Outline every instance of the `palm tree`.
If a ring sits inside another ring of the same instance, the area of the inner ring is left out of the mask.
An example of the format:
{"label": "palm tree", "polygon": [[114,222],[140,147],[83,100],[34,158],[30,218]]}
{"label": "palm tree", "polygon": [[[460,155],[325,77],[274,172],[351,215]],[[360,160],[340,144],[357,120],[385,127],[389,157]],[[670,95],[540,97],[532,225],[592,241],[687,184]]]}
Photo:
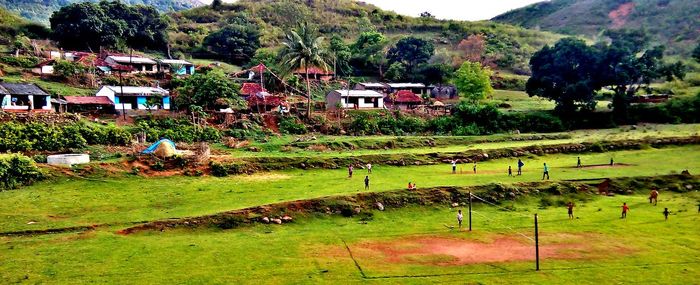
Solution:
{"label": "palm tree", "polygon": [[283,65],[287,69],[291,71],[303,69],[305,73],[307,89],[307,118],[310,118],[311,110],[311,92],[309,74],[309,67],[316,67],[328,70],[327,57],[327,53],[323,44],[324,38],[317,35],[317,31],[313,29],[306,23],[301,23],[297,28],[286,35],[280,55]]}

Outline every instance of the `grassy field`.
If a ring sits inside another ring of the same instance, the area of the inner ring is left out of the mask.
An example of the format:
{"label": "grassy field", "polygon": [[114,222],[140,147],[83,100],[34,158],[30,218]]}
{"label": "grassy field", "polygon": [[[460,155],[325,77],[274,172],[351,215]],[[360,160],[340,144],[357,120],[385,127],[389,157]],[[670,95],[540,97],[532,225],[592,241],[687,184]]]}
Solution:
{"label": "grassy field", "polygon": [[[555,106],[554,102],[544,98],[528,96],[524,91],[495,90],[492,96],[493,98],[486,101],[488,102],[498,104],[496,105],[505,104],[510,105],[510,107],[503,107],[499,106],[499,108],[509,111],[522,111],[545,110],[553,110]],[[599,111],[604,111],[609,110],[608,107],[609,101],[599,101],[595,109]]]}
{"label": "grassy field", "polygon": [[[696,211],[699,195],[694,192],[684,195],[663,193],[657,207],[649,205],[645,196],[588,197],[583,201],[576,201],[576,220],[567,220],[564,206],[542,208],[538,199],[530,198],[511,204],[517,212],[507,212],[491,206],[477,204],[474,208],[474,232],[451,230],[443,225],[453,225],[456,210],[444,205],[398,209],[376,212],[370,221],[362,223],[356,218],[322,215],[301,219],[284,226],[264,225],[228,230],[207,229],[154,232],[125,236],[114,234],[115,229],[29,237],[0,237],[0,278],[6,283],[94,283],[145,284],[153,283],[222,284],[319,284],[355,284],[359,283],[408,284],[443,283],[452,284],[476,283],[483,284],[611,284],[630,283],[653,284],[689,284],[700,278],[700,248],[698,244],[700,215]],[[485,247],[504,238],[525,251],[519,260],[467,263],[456,261],[454,256],[484,253],[460,247],[471,245]],[[532,213],[538,213],[540,218],[541,271],[534,270]],[[619,207],[624,201],[630,205],[631,211],[627,219],[619,219]],[[668,221],[664,221],[661,212],[665,206],[673,211]],[[450,246],[444,249],[434,245],[439,242]]]}
{"label": "grassy field", "polygon": [[[331,170],[291,170],[221,178],[211,177],[190,177],[180,176],[152,178],[136,176],[116,176],[96,179],[74,178],[61,178],[36,184],[16,191],[0,192],[0,227],[3,232],[101,224],[123,224],[141,221],[203,215],[271,203],[301,199],[353,193],[363,191],[364,170],[357,169],[353,178],[349,180],[345,169]],[[580,155],[584,165],[607,164],[612,156],[617,163],[630,164],[623,167],[572,168],[576,162],[576,155],[570,154],[524,157],[525,164],[523,176],[507,177],[506,173],[508,165],[517,166],[514,159],[499,159],[478,163],[478,174],[472,174],[472,165],[466,164],[457,166],[459,174],[452,174],[448,164],[440,165],[400,167],[375,166],[371,178],[371,191],[383,191],[404,189],[409,181],[416,183],[418,187],[481,185],[491,183],[510,183],[542,180],[542,162],[548,163],[552,180],[634,176],[650,176],[662,174],[677,173],[684,169],[689,169],[691,173],[700,173],[700,146],[687,146],[644,150],[586,154]]]}
{"label": "grassy field", "polygon": [[[271,137],[267,142],[254,142],[250,145],[264,151],[260,152],[252,152],[245,149],[231,149],[221,145],[215,145],[214,148],[236,157],[258,156],[262,157],[281,156],[285,157],[294,156],[322,156],[339,157],[374,154],[409,153],[459,152],[477,149],[493,149],[519,147],[535,145],[546,145],[570,143],[605,141],[699,135],[700,131],[700,124],[670,125],[653,125],[641,125],[634,128],[628,127],[592,130],[579,130],[562,133],[556,133],[547,135],[568,135],[569,139],[522,140],[533,134],[514,135],[501,134],[488,136],[446,137],[433,136],[429,138],[446,138],[460,143],[443,146],[388,149],[362,149],[331,151],[318,151],[299,148],[283,151],[284,147],[294,144],[295,136],[289,136]],[[321,144],[330,142],[355,144],[359,142],[370,142],[379,145],[387,142],[401,139],[408,140],[415,139],[424,140],[430,137],[420,137],[408,136],[404,137],[388,136],[366,136],[360,137],[318,136],[316,141],[311,141]]]}

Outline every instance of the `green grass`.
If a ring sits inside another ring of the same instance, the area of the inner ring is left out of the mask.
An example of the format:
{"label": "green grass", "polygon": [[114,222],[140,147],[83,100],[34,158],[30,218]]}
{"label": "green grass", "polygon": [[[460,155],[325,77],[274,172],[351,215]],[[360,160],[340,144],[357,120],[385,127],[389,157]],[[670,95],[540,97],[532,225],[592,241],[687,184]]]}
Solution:
{"label": "green grass", "polygon": [[[533,134],[513,135],[502,134],[486,136],[449,137],[431,136],[437,140],[446,139],[461,142],[445,146],[386,149],[365,149],[330,151],[318,151],[303,149],[294,149],[287,151],[282,151],[283,147],[292,143],[297,138],[293,136],[270,137],[267,142],[254,142],[250,145],[265,151],[259,152],[252,152],[245,149],[231,149],[221,145],[214,145],[214,148],[234,157],[281,157],[298,156],[343,157],[360,155],[405,153],[406,154],[419,154],[441,152],[460,152],[477,149],[494,149],[520,147],[535,145],[547,145],[571,143],[605,141],[682,136],[700,135],[700,124],[672,125],[650,125],[597,130],[579,130],[563,133],[571,137],[567,139],[552,139],[532,141],[517,139],[526,137]],[[334,142],[339,143],[374,142],[378,145],[401,139],[406,140],[424,140],[430,137],[407,136],[403,137],[387,136],[365,136],[361,137],[335,136],[317,136],[317,143]],[[497,141],[477,143],[477,141],[490,141]]]}
{"label": "green grass", "polygon": [[189,59],[189,61],[197,65],[207,66],[216,62],[217,63],[219,64],[219,69],[226,73],[233,73],[241,71],[241,67],[227,63],[219,61],[203,59]]}
{"label": "green grass", "polygon": [[[107,223],[118,224],[151,220],[203,215],[271,203],[333,195],[351,194],[363,191],[364,170],[357,169],[354,178],[348,179],[345,169],[331,170],[292,170],[222,178],[210,177],[187,177],[181,176],[150,178],[130,176],[105,178],[101,180],[73,178],[62,178],[33,185],[19,190],[0,192],[0,228],[5,232],[9,231],[32,230]],[[478,164],[479,175],[471,174],[471,164],[458,165],[459,174],[451,174],[449,164],[402,167],[374,166],[371,178],[372,191],[385,191],[403,189],[410,180],[420,187],[481,185],[491,183],[511,183],[541,180],[542,162],[548,162],[552,180],[634,176],[650,176],[678,172],[688,168],[692,174],[700,173],[700,145],[657,149],[586,154],[580,155],[584,164],[606,164],[612,156],[617,163],[632,164],[628,167],[579,169],[571,168],[576,162],[576,154],[564,154],[522,158],[525,164],[523,177],[506,177],[507,165],[515,166],[515,159],[497,159]]]}
{"label": "green grass", "polygon": [[[695,212],[700,196],[695,192],[686,195],[662,193],[658,207],[648,205],[645,196],[588,197],[588,201],[577,201],[576,220],[567,220],[564,207],[538,208],[537,198],[530,198],[513,204],[517,212],[503,212],[492,206],[475,205],[474,232],[448,230],[443,224],[453,224],[456,210],[444,205],[395,209],[374,213],[374,219],[365,224],[354,218],[321,215],[300,219],[285,226],[261,225],[231,230],[204,229],[195,231],[183,230],[147,233],[125,236],[114,234],[115,228],[91,232],[23,237],[0,237],[0,247],[3,257],[0,267],[0,278],[8,283],[118,283],[250,284],[254,283],[275,284],[341,284],[374,283],[389,284],[463,283],[498,284],[689,284],[700,278],[698,238],[700,215]],[[536,211],[540,218],[540,244],[543,248],[562,242],[574,242],[584,246],[578,252],[587,256],[579,259],[541,259],[541,272],[534,271],[534,262],[530,260],[482,264],[438,266],[417,261],[445,260],[450,256],[415,256],[398,263],[389,261],[380,253],[368,250],[367,243],[388,242],[426,237],[486,242],[502,235],[510,236],[531,247],[532,242],[518,234],[533,237],[532,216]],[[619,220],[619,207],[624,201],[632,208],[627,220]],[[368,278],[363,278],[348,253],[345,243]],[[667,206],[673,213],[665,223],[661,212]]]}
{"label": "green grass", "polygon": [[[504,110],[511,111],[524,111],[547,110],[553,110],[555,106],[555,102],[544,98],[536,97],[531,97],[526,93],[522,91],[496,90],[491,97],[494,97],[486,102],[498,104],[499,105],[504,103],[510,105],[510,108],[498,107]],[[608,104],[611,102],[600,100],[596,106],[596,110],[601,111],[608,111]]]}

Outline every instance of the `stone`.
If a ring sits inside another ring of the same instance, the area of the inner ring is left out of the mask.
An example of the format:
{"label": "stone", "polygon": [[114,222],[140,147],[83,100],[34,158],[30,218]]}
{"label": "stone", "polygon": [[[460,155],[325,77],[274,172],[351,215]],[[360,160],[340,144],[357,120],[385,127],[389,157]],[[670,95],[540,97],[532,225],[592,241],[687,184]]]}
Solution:
{"label": "stone", "polygon": [[282,220],[281,219],[273,218],[275,219],[271,219],[271,222],[275,224],[282,224]]}
{"label": "stone", "polygon": [[294,219],[293,218],[287,215],[284,216],[280,219],[284,222],[290,222]]}
{"label": "stone", "polygon": [[377,202],[376,204],[375,202],[375,206],[378,210],[383,211],[384,211],[385,207],[384,206],[381,202]]}
{"label": "stone", "polygon": [[262,219],[262,223],[263,222],[267,224],[271,223],[270,222],[270,219],[267,217],[263,217]]}
{"label": "stone", "polygon": [[450,205],[453,207],[458,207],[459,205],[459,203],[455,202]]}

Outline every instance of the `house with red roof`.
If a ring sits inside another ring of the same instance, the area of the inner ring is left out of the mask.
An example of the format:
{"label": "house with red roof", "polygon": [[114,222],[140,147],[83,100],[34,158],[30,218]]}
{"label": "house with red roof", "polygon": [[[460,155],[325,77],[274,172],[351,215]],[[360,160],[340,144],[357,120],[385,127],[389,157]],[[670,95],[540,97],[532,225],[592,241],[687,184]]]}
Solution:
{"label": "house with red roof", "polygon": [[115,105],[110,98],[103,96],[65,96],[63,100],[64,100],[67,108],[65,109],[69,112],[75,113],[90,112],[94,112],[115,113]]}
{"label": "house with red roof", "polygon": [[[313,66],[308,68],[308,73],[310,81],[311,80],[318,80],[325,81],[332,80],[334,76],[334,74],[332,71],[328,70],[318,67]],[[306,78],[306,71],[304,68],[300,68],[295,71],[294,72],[295,75],[299,76],[304,79]]]}
{"label": "house with red roof", "polygon": [[249,97],[257,95],[259,93],[263,92],[267,92],[261,85],[257,83],[247,82],[245,84],[244,82],[240,90],[239,94],[246,99],[250,98]]}
{"label": "house with red roof", "polygon": [[422,97],[418,95],[409,90],[400,90],[390,96],[392,105],[396,109],[403,110],[407,110],[414,109],[418,105],[419,105],[423,102]]}

